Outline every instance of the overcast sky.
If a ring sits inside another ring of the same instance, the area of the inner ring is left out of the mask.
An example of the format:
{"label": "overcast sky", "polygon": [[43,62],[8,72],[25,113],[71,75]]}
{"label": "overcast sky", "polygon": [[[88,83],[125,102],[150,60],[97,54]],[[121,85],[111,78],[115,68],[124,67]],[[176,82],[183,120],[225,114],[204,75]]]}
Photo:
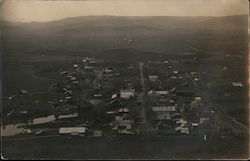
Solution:
{"label": "overcast sky", "polygon": [[104,15],[127,16],[223,16],[232,15],[247,14],[249,8],[248,4],[248,0],[81,0],[60,0],[14,0],[0,0],[0,2],[2,1],[0,11],[0,18],[5,20],[19,22],[44,21],[49,21],[61,19],[68,17],[84,16],[93,15]]}

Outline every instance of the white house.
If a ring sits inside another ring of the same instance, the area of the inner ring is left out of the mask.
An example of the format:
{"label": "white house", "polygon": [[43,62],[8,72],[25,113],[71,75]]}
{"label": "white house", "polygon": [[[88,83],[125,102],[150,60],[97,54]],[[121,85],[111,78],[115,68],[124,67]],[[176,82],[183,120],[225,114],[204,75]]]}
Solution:
{"label": "white house", "polygon": [[124,99],[128,99],[132,97],[134,97],[135,93],[135,90],[133,89],[128,89],[126,90],[121,90],[120,93],[120,97]]}

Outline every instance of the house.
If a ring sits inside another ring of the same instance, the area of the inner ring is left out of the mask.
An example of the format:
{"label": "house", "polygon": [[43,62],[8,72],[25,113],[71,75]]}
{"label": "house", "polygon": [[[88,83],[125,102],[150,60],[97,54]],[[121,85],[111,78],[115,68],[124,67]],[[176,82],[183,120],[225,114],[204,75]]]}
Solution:
{"label": "house", "polygon": [[189,130],[187,126],[187,121],[183,119],[181,119],[179,120],[175,123],[179,125],[175,128],[176,133],[177,132],[179,132],[183,134],[189,134]]}
{"label": "house", "polygon": [[34,118],[32,121],[31,125],[34,125],[43,124],[55,121],[56,119],[55,115],[50,115],[46,117],[44,117]]}
{"label": "house", "polygon": [[20,94],[27,94],[29,92],[25,91],[27,90],[21,89],[19,91]]}
{"label": "house", "polygon": [[148,95],[152,95],[154,92],[155,91],[152,90],[148,91]]}
{"label": "house", "polygon": [[11,96],[7,98],[10,100],[13,100],[14,96]]}
{"label": "house", "polygon": [[175,76],[171,76],[170,79],[177,79],[177,77]]}
{"label": "house", "polygon": [[123,120],[122,116],[115,116],[115,122]]}
{"label": "house", "polygon": [[129,111],[129,109],[127,108],[119,108],[118,111],[120,113],[128,113]]}
{"label": "house", "polygon": [[93,66],[89,66],[87,65],[83,68],[86,70],[93,70],[95,68]]}
{"label": "house", "polygon": [[157,112],[156,119],[157,120],[171,120],[171,116],[169,112]]}
{"label": "house", "polygon": [[72,95],[72,91],[70,90],[66,90],[64,93],[64,95],[68,96]]}
{"label": "house", "polygon": [[176,107],[174,106],[156,106],[152,107],[152,110],[155,112],[175,112],[176,111]]}
{"label": "house", "polygon": [[73,64],[73,67],[76,68],[78,67],[78,64]]}
{"label": "house", "polygon": [[59,130],[59,134],[74,134],[72,133],[81,134],[85,134],[87,129],[86,127],[61,127]]}
{"label": "house", "polygon": [[194,127],[198,127],[199,123],[194,122],[190,124],[192,125],[190,126]]}
{"label": "house", "polygon": [[173,74],[178,74],[178,72],[179,71],[175,70],[174,69]]}
{"label": "house", "polygon": [[129,64],[128,69],[133,70],[135,68],[134,65],[130,65]]}
{"label": "house", "polygon": [[131,133],[131,129],[130,131],[126,129],[122,129],[118,130],[118,133],[121,134],[127,134],[134,135],[136,133],[132,132]]}
{"label": "house", "polygon": [[39,135],[46,132],[46,130],[42,129],[37,131],[36,130],[35,135]]}
{"label": "house", "polygon": [[110,72],[109,73],[105,73],[104,78],[106,79],[115,77],[114,76],[114,74]]}
{"label": "house", "polygon": [[209,118],[207,117],[201,117],[200,119],[200,123],[208,123],[209,122]]}
{"label": "house", "polygon": [[117,94],[113,94],[111,97],[111,99],[113,99],[117,98]]}
{"label": "house", "polygon": [[135,122],[132,120],[124,117],[128,116],[126,114],[122,116],[115,116],[115,127],[112,129],[117,129],[121,128],[126,129],[130,129],[132,128],[132,124]]}
{"label": "house", "polygon": [[175,100],[171,99],[169,99],[169,103],[175,103]]}
{"label": "house", "polygon": [[119,77],[121,74],[117,72],[118,73],[114,73],[114,76]]}
{"label": "house", "polygon": [[102,130],[94,130],[93,133],[93,137],[101,137],[103,135]]}
{"label": "house", "polygon": [[65,114],[70,114],[77,109],[77,105],[69,104],[65,103],[67,104],[61,104],[58,108],[59,112],[58,110],[58,114],[62,114],[60,115]]}
{"label": "house", "polygon": [[185,134],[189,134],[189,130],[188,127],[183,127],[180,129],[180,133]]}
{"label": "house", "polygon": [[184,87],[175,89],[175,93],[179,96],[191,97],[195,97],[195,91],[193,89],[187,88],[182,88]]}
{"label": "house", "polygon": [[191,109],[191,110],[195,108],[198,108],[200,106],[201,102],[199,101],[192,101],[190,105]]}
{"label": "house", "polygon": [[166,95],[170,92],[166,91],[155,91],[155,94],[160,95]]}
{"label": "house", "polygon": [[156,91],[150,90],[148,93],[148,95],[159,95],[163,96],[169,94],[169,92],[167,91]]}
{"label": "house", "polygon": [[62,119],[73,118],[77,118],[78,117],[78,113],[71,113],[73,114],[68,114],[60,115],[56,118],[58,119]]}
{"label": "house", "polygon": [[90,60],[90,64],[95,64],[96,62],[94,60]]}
{"label": "house", "polygon": [[108,111],[105,113],[110,114],[116,114],[118,112],[116,111],[112,110],[114,111]]}
{"label": "house", "polygon": [[68,74],[67,77],[68,78],[72,79],[71,78],[73,77],[72,74]]}
{"label": "house", "polygon": [[23,132],[24,128],[20,128],[17,124],[11,124],[7,125],[1,125],[1,136],[13,136]]}
{"label": "house", "polygon": [[90,102],[88,103],[91,103],[93,105],[97,105],[102,103],[103,101],[100,99],[92,99],[88,101]]}
{"label": "house", "polygon": [[177,122],[176,120],[176,124],[185,124],[183,125],[187,124],[187,121],[182,118],[180,118]]}
{"label": "house", "polygon": [[191,72],[189,73],[193,76],[198,76],[198,72]]}
{"label": "house", "polygon": [[169,99],[168,98],[164,98],[162,97],[158,99],[158,102],[162,104],[170,102],[169,101]]}
{"label": "house", "polygon": [[66,74],[68,72],[66,71],[61,71],[60,74]]}
{"label": "house", "polygon": [[124,99],[128,99],[132,97],[134,97],[135,93],[135,89],[129,89],[125,90],[121,90],[120,93],[120,97]]}
{"label": "house", "polygon": [[196,82],[200,80],[198,78],[194,78],[195,83]]}
{"label": "house", "polygon": [[[128,123],[128,121],[123,121],[117,125],[119,130],[119,128],[131,129],[132,128],[132,124]],[[124,122],[124,123],[123,124],[123,122]]]}
{"label": "house", "polygon": [[235,87],[243,87],[243,83],[241,82],[232,82],[232,85]]}
{"label": "house", "polygon": [[180,113],[176,112],[171,115],[172,117],[179,116],[180,116]]}
{"label": "house", "polygon": [[149,75],[149,81],[152,82],[156,82],[158,80],[158,76],[156,75]]}
{"label": "house", "polygon": [[96,98],[98,98],[102,97],[102,94],[94,94],[95,99]]}
{"label": "house", "polygon": [[79,81],[76,80],[71,82],[75,85],[79,85]]}
{"label": "house", "polygon": [[70,100],[72,97],[71,96],[67,96],[66,98],[65,96],[66,100]]}
{"label": "house", "polygon": [[19,111],[20,114],[24,115],[28,114],[28,111],[24,110],[25,111]]}
{"label": "house", "polygon": [[179,86],[184,87],[188,85],[188,83],[186,82],[184,82]]}
{"label": "house", "polygon": [[111,73],[113,70],[112,69],[108,67],[108,68],[105,69],[105,73]]}
{"label": "house", "polygon": [[76,77],[71,77],[70,79],[71,81],[75,81],[76,79]]}
{"label": "house", "polygon": [[201,101],[203,99],[200,97],[195,97],[194,100],[197,101]]}

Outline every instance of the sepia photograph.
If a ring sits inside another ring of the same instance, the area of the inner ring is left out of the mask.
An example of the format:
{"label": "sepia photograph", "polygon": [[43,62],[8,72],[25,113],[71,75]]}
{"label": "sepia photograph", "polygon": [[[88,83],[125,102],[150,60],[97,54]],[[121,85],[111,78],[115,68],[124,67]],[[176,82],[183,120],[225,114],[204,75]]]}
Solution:
{"label": "sepia photograph", "polygon": [[143,160],[198,160],[213,159],[248,160],[250,155],[249,142],[249,95],[249,47],[250,29],[248,24],[249,18],[249,0],[243,0],[0,0],[0,29],[1,93],[1,159],[8,160]]}

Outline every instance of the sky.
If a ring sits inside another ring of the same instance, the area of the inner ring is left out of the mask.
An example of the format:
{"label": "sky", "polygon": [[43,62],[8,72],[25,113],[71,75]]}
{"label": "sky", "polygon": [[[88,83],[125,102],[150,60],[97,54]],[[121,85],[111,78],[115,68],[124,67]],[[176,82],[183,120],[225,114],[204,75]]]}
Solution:
{"label": "sky", "polygon": [[62,19],[69,17],[86,16],[104,15],[123,16],[224,16],[233,15],[248,14],[249,5],[248,4],[248,0],[0,0],[0,19],[9,21],[18,22],[44,22]]}

